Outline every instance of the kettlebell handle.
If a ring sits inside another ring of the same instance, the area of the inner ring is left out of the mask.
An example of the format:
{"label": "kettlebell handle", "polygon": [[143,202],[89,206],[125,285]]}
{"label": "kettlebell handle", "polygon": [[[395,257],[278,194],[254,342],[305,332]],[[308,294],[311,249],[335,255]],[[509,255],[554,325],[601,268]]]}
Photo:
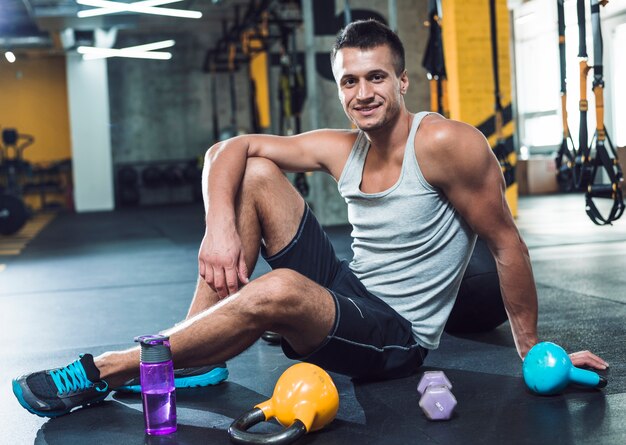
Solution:
{"label": "kettlebell handle", "polygon": [[251,427],[266,420],[265,415],[260,408],[254,408],[241,416],[232,423],[228,430],[229,436],[234,443],[241,444],[276,445],[285,445],[293,442],[306,434],[307,430],[303,422],[298,419],[291,425],[282,431],[274,433],[253,433],[246,431]]}

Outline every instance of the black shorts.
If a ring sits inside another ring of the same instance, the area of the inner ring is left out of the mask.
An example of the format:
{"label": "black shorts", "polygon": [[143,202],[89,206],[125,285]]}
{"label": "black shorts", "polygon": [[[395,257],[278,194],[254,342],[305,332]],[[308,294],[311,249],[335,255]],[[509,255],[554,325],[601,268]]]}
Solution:
{"label": "black shorts", "polygon": [[418,345],[413,338],[410,323],[383,301],[369,292],[349,268],[347,261],[338,259],[330,240],[307,205],[296,236],[283,250],[269,258],[262,248],[263,257],[273,269],[286,268],[299,272],[327,289],[335,301],[336,315],[334,325],[323,343],[312,353],[304,357],[298,355],[284,339],[281,346],[288,357],[316,364],[324,369],[361,379],[382,379],[402,377],[415,373],[422,364],[428,351]]}

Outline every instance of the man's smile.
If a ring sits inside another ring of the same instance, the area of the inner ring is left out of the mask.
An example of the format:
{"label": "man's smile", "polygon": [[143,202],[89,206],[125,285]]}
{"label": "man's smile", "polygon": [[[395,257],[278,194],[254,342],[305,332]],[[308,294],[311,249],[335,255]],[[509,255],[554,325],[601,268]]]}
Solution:
{"label": "man's smile", "polygon": [[364,116],[368,116],[373,114],[381,105],[382,104],[370,104],[372,105],[362,106],[358,106],[354,107],[354,110],[358,112],[360,114]]}

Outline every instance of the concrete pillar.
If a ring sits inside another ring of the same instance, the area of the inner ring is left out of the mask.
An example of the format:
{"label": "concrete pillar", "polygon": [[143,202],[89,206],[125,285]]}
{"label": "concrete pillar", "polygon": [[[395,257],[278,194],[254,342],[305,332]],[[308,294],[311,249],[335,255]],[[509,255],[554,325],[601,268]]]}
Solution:
{"label": "concrete pillar", "polygon": [[112,210],[114,206],[114,195],[111,150],[108,79],[106,59],[83,61],[81,56],[76,54],[68,54],[66,58],[68,99],[73,167],[74,195],[75,210],[79,212]]}

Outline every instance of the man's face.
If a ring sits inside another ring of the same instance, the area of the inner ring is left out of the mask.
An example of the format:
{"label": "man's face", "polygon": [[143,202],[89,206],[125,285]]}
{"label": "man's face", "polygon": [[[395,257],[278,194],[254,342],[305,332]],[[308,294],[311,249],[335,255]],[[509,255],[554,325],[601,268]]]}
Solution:
{"label": "man's face", "polygon": [[395,72],[392,52],[386,44],[371,49],[343,48],[337,52],[333,65],[333,72],[338,88],[338,93],[341,103],[348,118],[360,129],[366,131],[372,131],[382,128],[396,117],[403,106],[403,96],[408,86],[408,78],[405,70],[398,78]]}

